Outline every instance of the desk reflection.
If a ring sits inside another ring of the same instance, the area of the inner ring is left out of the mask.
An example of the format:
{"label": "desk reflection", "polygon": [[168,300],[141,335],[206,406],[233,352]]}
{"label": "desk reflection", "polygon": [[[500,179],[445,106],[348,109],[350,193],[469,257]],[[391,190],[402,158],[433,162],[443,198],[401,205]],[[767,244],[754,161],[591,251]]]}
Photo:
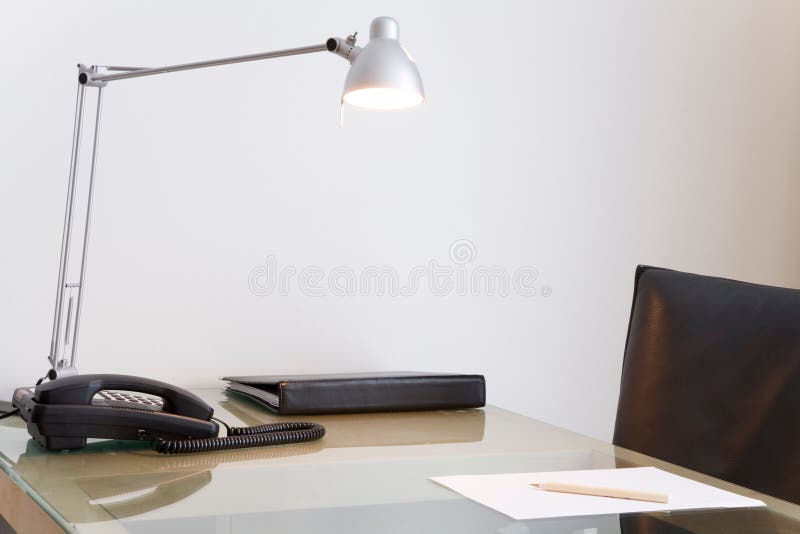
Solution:
{"label": "desk reflection", "polygon": [[[17,472],[60,510],[67,510],[70,521],[80,523],[132,517],[177,503],[211,485],[214,469],[223,464],[306,456],[331,448],[395,446],[475,442],[484,440],[485,414],[481,409],[432,412],[404,412],[380,414],[355,414],[328,416],[290,417],[294,420],[315,421],[327,426],[328,432],[322,440],[309,443],[171,456],[160,455],[152,451],[147,443],[106,440],[89,442],[82,450],[59,453],[47,452],[31,439],[25,451],[15,462]],[[227,411],[248,427],[288,419],[272,414],[254,402],[233,395],[218,404],[220,411]]]}
{"label": "desk reflection", "polygon": [[[455,443],[478,442],[483,440],[485,427],[485,412],[481,409],[379,413],[295,416],[278,416],[247,397],[233,392],[224,392],[227,399],[219,401],[219,406],[238,418],[247,426],[253,426],[289,420],[308,421],[319,423],[326,427],[327,433],[322,442],[326,448],[398,446]],[[325,424],[334,420],[336,425]]]}
{"label": "desk reflection", "polygon": [[63,509],[70,510],[70,520],[79,523],[96,521],[134,516],[174,504],[194,494],[212,481],[213,470],[221,464],[290,457],[316,453],[324,447],[321,442],[216,452],[170,456],[161,455],[150,450],[149,445],[136,442],[102,441],[91,443],[79,451],[57,453],[47,452],[31,438],[24,453],[17,459],[15,470],[29,483],[43,488],[42,493]]}

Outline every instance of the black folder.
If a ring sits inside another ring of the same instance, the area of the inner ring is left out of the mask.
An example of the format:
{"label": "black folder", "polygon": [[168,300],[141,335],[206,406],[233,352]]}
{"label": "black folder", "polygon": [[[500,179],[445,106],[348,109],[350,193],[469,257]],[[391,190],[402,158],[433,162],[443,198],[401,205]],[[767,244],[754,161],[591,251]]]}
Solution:
{"label": "black folder", "polygon": [[448,374],[411,372],[393,372],[389,373],[365,373],[343,374],[252,376],[224,377],[229,383],[228,390],[247,396],[279,414],[320,414],[477,408],[485,405],[485,381],[483,375]]}

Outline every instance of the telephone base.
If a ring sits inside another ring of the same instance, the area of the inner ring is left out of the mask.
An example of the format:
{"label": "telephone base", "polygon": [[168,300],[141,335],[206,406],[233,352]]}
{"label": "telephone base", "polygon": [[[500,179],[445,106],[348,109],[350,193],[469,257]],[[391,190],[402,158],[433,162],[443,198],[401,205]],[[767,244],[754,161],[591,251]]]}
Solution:
{"label": "telephone base", "polygon": [[26,423],[29,434],[42,446],[51,451],[79,449],[85,446],[87,441],[85,437],[43,435],[40,431],[36,423],[31,422],[31,416],[34,406],[32,396],[34,388],[18,388],[15,392],[13,405],[20,410],[20,415]]}

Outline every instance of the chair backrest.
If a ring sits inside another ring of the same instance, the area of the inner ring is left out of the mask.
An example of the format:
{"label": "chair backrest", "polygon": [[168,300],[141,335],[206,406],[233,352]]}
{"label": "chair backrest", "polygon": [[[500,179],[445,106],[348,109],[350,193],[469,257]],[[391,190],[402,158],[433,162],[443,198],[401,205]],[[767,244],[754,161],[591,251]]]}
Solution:
{"label": "chair backrest", "polygon": [[615,444],[781,498],[800,504],[800,291],[642,266],[637,267],[634,294],[624,358],[614,440]]}

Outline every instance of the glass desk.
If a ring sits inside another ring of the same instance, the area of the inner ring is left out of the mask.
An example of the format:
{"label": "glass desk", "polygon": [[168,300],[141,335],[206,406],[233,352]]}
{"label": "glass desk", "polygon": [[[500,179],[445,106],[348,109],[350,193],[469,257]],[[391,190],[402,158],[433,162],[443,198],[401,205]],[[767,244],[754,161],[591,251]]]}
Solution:
{"label": "glass desk", "polygon": [[[800,507],[495,407],[479,410],[296,417],[292,419],[321,422],[329,431],[323,441],[307,444],[174,456],[157,455],[145,443],[94,441],[81,451],[48,454],[29,438],[21,418],[0,420],[1,509],[10,524],[45,531],[156,533],[331,532],[366,533],[382,532],[535,533],[624,534],[635,533],[800,533]],[[617,515],[526,521],[516,521],[428,481],[429,476],[641,466],[651,465],[728,490],[763,500],[767,508]],[[230,424],[253,426],[278,419],[248,400],[213,389],[194,391],[215,408],[216,415]]]}

